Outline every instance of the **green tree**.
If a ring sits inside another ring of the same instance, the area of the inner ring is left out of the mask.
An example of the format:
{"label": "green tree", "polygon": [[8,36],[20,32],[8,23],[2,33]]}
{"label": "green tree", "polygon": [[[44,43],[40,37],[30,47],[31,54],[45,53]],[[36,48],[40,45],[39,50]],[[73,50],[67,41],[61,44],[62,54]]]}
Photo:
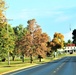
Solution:
{"label": "green tree", "polygon": [[7,22],[7,19],[3,13],[5,10],[6,9],[5,2],[4,0],[0,0],[0,49],[1,55],[0,53],[1,58],[5,58],[7,55],[8,53],[8,66],[10,63],[9,57],[10,58],[9,54],[13,51],[15,43],[14,42],[14,32],[11,26],[11,24],[10,26]]}
{"label": "green tree", "polygon": [[72,36],[73,40],[73,42],[76,46],[76,29],[74,29],[72,33],[73,37]]}
{"label": "green tree", "polygon": [[70,39],[66,42],[69,44],[73,43],[72,42]]}
{"label": "green tree", "polygon": [[13,29],[15,33],[15,38],[16,36],[15,42],[16,46],[15,44],[15,48],[12,54],[11,54],[13,58],[14,61],[15,55],[21,55],[23,63],[24,61],[24,56],[23,52],[18,52],[19,50],[19,46],[18,48],[19,42],[26,34],[27,30],[26,26],[25,29],[21,23],[19,26],[13,27]]}
{"label": "green tree", "polygon": [[6,24],[5,23],[3,27],[1,23],[0,28],[0,35],[1,33],[0,38],[0,48],[1,54],[0,55],[3,59],[4,58],[6,57],[8,52],[11,53],[14,49],[15,44],[14,40],[15,40],[13,28],[10,26],[12,25]]}

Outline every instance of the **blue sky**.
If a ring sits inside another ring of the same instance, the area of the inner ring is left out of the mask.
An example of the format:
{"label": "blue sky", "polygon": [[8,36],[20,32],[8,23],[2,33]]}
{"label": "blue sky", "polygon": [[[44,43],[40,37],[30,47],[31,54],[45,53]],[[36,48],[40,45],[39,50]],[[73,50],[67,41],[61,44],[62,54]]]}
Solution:
{"label": "blue sky", "polygon": [[6,14],[8,19],[13,19],[13,20],[8,22],[11,24],[13,25],[11,26],[16,26],[20,24],[23,24],[25,28],[27,25],[27,21],[30,19],[34,19],[32,18],[36,19],[37,22],[41,27],[43,31],[44,32],[45,32],[52,38],[53,38],[53,34],[56,32],[61,33],[64,35],[65,39],[65,41],[66,41],[71,38],[72,34],[71,36],[71,31],[69,29],[71,26],[71,30],[76,29],[76,0],[4,0],[6,1],[6,5],[10,7],[6,10],[5,14]]}

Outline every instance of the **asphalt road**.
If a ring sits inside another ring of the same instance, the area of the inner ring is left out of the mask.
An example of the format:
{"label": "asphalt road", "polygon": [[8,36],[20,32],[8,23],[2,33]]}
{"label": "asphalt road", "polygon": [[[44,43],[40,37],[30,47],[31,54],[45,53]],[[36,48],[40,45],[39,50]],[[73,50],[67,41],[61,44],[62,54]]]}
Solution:
{"label": "asphalt road", "polygon": [[50,63],[43,64],[39,66],[34,67],[26,69],[25,69],[18,71],[12,72],[4,75],[76,75],[76,57],[74,56],[72,57],[65,57],[61,59],[53,61],[54,62],[48,62]]}

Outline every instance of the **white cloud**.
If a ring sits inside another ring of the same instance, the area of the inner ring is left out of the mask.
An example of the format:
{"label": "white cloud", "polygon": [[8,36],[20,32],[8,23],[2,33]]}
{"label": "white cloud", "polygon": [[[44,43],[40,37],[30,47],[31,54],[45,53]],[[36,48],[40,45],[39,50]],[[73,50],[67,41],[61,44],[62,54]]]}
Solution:
{"label": "white cloud", "polygon": [[62,14],[64,12],[60,11],[54,11],[48,10],[36,9],[24,9],[22,10],[18,13],[16,13],[12,15],[8,16],[7,14],[7,16],[12,18],[15,19],[22,19],[22,20],[31,18],[42,17],[52,17],[56,15]]}
{"label": "white cloud", "polygon": [[57,17],[55,21],[58,22],[62,22],[70,19],[71,17],[70,16],[66,16],[62,14],[62,16]]}

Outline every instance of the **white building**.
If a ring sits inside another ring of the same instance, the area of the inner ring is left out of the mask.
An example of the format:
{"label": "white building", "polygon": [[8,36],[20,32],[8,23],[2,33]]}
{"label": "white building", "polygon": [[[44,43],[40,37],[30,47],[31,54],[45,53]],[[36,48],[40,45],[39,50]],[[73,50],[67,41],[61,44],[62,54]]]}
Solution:
{"label": "white building", "polygon": [[68,44],[65,48],[64,50],[67,52],[71,51],[75,52],[76,51],[76,47],[75,44]]}
{"label": "white building", "polygon": [[76,48],[75,44],[68,44],[65,48],[65,50],[72,50],[76,49]]}

